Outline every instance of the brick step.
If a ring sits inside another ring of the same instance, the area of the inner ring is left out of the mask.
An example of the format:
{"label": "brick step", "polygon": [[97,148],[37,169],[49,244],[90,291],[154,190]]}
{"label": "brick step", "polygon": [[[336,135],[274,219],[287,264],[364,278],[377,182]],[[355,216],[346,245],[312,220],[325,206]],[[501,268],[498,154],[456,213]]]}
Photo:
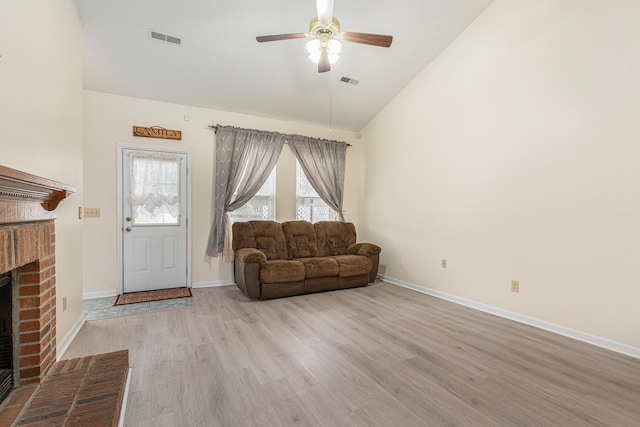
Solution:
{"label": "brick step", "polygon": [[56,364],[38,387],[30,400],[13,425],[17,427],[54,426],[60,425],[73,426],[117,426],[129,368],[128,349],[115,352],[61,361]]}

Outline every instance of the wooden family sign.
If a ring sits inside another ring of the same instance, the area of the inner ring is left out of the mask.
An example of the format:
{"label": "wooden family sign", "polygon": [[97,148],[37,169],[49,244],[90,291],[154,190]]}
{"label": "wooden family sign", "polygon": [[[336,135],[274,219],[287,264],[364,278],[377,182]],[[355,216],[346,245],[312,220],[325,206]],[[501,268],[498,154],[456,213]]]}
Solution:
{"label": "wooden family sign", "polygon": [[145,127],[133,126],[133,136],[144,137],[156,138],[177,140],[181,140],[181,131],[177,130],[170,130],[160,127]]}

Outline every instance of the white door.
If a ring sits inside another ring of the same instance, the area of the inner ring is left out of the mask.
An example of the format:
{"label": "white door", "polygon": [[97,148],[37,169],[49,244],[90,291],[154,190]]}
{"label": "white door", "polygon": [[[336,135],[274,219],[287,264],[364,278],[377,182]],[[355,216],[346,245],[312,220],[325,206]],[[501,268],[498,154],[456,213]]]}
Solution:
{"label": "white door", "polygon": [[187,196],[187,153],[149,151],[134,149],[122,149],[122,169],[123,257],[123,289],[125,293],[187,286]]}

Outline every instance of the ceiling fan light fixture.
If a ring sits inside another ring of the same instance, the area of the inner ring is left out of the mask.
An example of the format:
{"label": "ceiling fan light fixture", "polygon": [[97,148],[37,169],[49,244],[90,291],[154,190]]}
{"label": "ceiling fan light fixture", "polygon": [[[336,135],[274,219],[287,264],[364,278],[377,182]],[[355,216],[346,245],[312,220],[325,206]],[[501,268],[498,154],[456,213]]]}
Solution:
{"label": "ceiling fan light fixture", "polygon": [[317,64],[319,61],[321,54],[321,50],[322,46],[320,41],[317,39],[313,39],[306,44],[306,48],[309,54],[309,58],[312,62]]}
{"label": "ceiling fan light fixture", "polygon": [[310,55],[318,54],[319,57],[320,53],[319,50],[320,52],[321,45],[320,41],[318,39],[314,39],[307,42],[306,47],[307,50]]}
{"label": "ceiling fan light fixture", "polygon": [[330,52],[336,54],[336,55],[341,52],[342,47],[341,43],[338,40],[334,39],[330,39],[327,46]]}
{"label": "ceiling fan light fixture", "polygon": [[[319,39],[314,39],[307,42],[306,47],[309,54],[309,58],[312,62],[317,64],[320,60],[323,44]],[[340,52],[342,47],[340,42],[334,39],[330,39],[326,44],[326,48],[328,52],[328,58],[330,63],[333,64],[338,61],[339,57],[338,53]]]}

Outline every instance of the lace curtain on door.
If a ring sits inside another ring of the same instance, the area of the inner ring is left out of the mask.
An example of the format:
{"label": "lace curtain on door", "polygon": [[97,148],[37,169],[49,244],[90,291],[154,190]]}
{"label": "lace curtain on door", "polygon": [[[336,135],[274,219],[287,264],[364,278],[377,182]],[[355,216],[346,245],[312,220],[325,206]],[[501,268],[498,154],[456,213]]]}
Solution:
{"label": "lace curtain on door", "polygon": [[180,171],[182,156],[162,153],[144,152],[130,153],[130,171],[131,175],[130,184],[130,194],[129,201],[132,207],[134,223],[141,224],[159,223],[164,224],[177,224],[180,212]]}

